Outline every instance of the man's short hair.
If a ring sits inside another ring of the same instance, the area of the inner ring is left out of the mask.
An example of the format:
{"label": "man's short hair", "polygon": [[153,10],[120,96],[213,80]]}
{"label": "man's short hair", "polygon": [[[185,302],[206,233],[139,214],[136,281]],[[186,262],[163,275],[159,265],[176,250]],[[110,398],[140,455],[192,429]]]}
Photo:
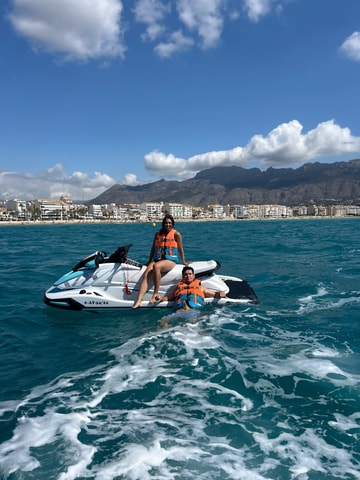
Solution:
{"label": "man's short hair", "polygon": [[183,275],[187,270],[191,270],[194,275],[194,271],[193,267],[189,266],[185,266],[184,268],[183,266],[182,273]]}

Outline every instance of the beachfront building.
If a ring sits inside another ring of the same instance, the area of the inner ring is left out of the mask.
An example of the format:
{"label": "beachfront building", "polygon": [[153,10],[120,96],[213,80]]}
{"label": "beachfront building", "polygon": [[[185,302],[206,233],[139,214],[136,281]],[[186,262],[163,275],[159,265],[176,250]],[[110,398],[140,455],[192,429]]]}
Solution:
{"label": "beachfront building", "polygon": [[218,219],[220,219],[225,218],[226,214],[225,213],[224,207],[223,205],[213,204],[214,205],[209,205],[209,209],[212,213],[212,217]]}
{"label": "beachfront building", "polygon": [[169,214],[175,218],[182,218],[183,214],[183,205],[179,203],[165,203],[164,206],[164,211],[168,214]]}
{"label": "beachfront building", "polygon": [[234,205],[233,212],[233,217],[236,219],[240,219],[249,218],[249,214],[248,207],[247,205]]}
{"label": "beachfront building", "polygon": [[6,203],[6,211],[11,212],[11,211],[15,212],[19,214],[26,212],[26,210],[27,206],[25,201],[16,199],[11,199],[13,200],[7,200]]}
{"label": "beachfront building", "polygon": [[109,204],[101,205],[103,217],[111,220],[126,221],[146,221],[147,219],[144,211],[140,210],[138,204],[121,205],[117,205],[113,203]]}
{"label": "beachfront building", "polygon": [[275,219],[297,217],[344,217],[355,216],[360,217],[360,205],[317,205],[288,207],[284,205],[259,205],[255,204],[241,205],[210,205],[206,208],[194,206],[187,204],[165,202],[149,202],[141,204],[130,204],[118,205],[114,203],[98,205],[86,205],[73,203],[70,197],[63,195],[59,200],[51,199],[38,199],[31,201],[25,201],[17,199],[0,201],[0,221],[27,221],[31,220],[50,221],[85,220],[108,220],[136,222],[161,221],[165,213],[168,213],[177,219],[189,220],[196,219],[206,220],[215,219],[221,220],[232,219]]}
{"label": "beachfront building", "polygon": [[269,204],[265,204],[263,205],[238,205],[234,206],[234,217],[239,219],[244,218],[252,219],[257,218],[262,219],[270,219],[286,218],[293,217],[293,208],[283,205]]}
{"label": "beachfront building", "polygon": [[208,211],[201,207],[192,207],[192,218],[195,219],[204,219],[210,216],[210,214]]}
{"label": "beachfront building", "polygon": [[193,213],[193,209],[191,205],[189,205],[178,203],[165,203],[164,206],[164,211],[169,214],[176,218],[188,219],[192,219]]}
{"label": "beachfront building", "polygon": [[0,221],[8,221],[9,219],[9,215],[7,211],[6,210],[6,202],[0,201]]}
{"label": "beachfront building", "polygon": [[183,204],[182,207],[182,218],[187,219],[192,219],[193,215],[193,211],[192,206],[187,204]]}
{"label": "beachfront building", "polygon": [[308,215],[313,216],[327,216],[327,209],[325,206],[321,205],[310,205],[308,208]]}
{"label": "beachfront building", "polygon": [[88,208],[88,216],[94,218],[102,218],[103,216],[102,205],[95,204],[91,204]]}
{"label": "beachfront building", "polygon": [[255,218],[258,218],[259,212],[259,205],[248,204],[250,205],[246,205],[247,213],[248,214],[247,218],[251,219]]}
{"label": "beachfront building", "polygon": [[31,204],[31,212],[33,217],[42,220],[63,220],[64,214],[66,211],[66,209],[60,200],[48,199],[35,199]]}
{"label": "beachfront building", "polygon": [[5,203],[5,208],[7,220],[13,218],[17,220],[28,220],[30,216],[30,214],[28,210],[28,205],[26,201],[17,199],[13,199],[11,200],[7,200]]}
{"label": "beachfront building", "polygon": [[293,207],[292,210],[293,216],[300,216],[298,217],[307,216],[308,214],[308,207],[304,206]]}
{"label": "beachfront building", "polygon": [[346,215],[347,208],[346,206],[336,205],[331,205],[327,207],[327,216],[336,217],[342,217]]}
{"label": "beachfront building", "polygon": [[101,205],[102,213],[102,214],[105,218],[117,220],[125,220],[126,218],[127,210],[125,207],[117,206],[116,204],[112,203],[111,204],[107,204]]}
{"label": "beachfront building", "polygon": [[234,206],[229,204],[228,204],[224,206],[223,209],[225,217],[230,219],[234,218]]}
{"label": "beachfront building", "polygon": [[136,204],[125,204],[124,206],[127,210],[128,219],[132,221],[139,221],[143,222],[148,220],[148,218],[145,210],[140,209],[140,205]]}
{"label": "beachfront building", "polygon": [[64,205],[66,205],[71,206],[73,203],[71,197],[66,195],[62,195],[60,198],[60,202]]}
{"label": "beachfront building", "polygon": [[143,217],[147,218],[149,220],[157,219],[157,220],[162,218],[163,216],[164,204],[163,202],[151,202],[147,203],[143,203],[139,205],[139,209],[143,211]]}
{"label": "beachfront building", "polygon": [[347,206],[346,209],[346,215],[351,215],[360,216],[360,206]]}
{"label": "beachfront building", "polygon": [[261,218],[271,218],[275,219],[280,218],[286,218],[290,216],[292,216],[292,209],[284,205],[259,205],[258,208],[258,217]]}

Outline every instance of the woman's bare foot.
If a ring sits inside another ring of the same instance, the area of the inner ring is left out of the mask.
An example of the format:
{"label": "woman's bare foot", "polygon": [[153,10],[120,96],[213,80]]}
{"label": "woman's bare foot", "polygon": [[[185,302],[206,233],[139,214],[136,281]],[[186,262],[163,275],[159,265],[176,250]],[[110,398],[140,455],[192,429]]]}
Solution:
{"label": "woman's bare foot", "polygon": [[142,305],[139,303],[134,303],[134,305],[130,308],[136,309],[134,308],[138,308]]}

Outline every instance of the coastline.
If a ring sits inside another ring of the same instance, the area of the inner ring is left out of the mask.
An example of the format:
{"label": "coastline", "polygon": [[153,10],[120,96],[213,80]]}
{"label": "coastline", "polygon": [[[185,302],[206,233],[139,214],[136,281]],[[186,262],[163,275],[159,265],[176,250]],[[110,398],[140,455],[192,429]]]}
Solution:
{"label": "coastline", "polygon": [[[161,224],[161,220],[142,221],[114,220],[103,220],[101,219],[97,220],[71,220],[33,221],[0,221],[0,226],[27,226],[46,225],[50,226],[59,225],[91,225],[98,224],[96,225],[123,224],[149,224],[154,223]],[[175,219],[177,223],[200,222],[227,222],[231,221],[235,222],[242,221],[246,222],[257,221],[268,221],[307,220],[342,219],[356,219],[360,218],[359,216],[351,215],[347,215],[345,216],[302,216],[279,218],[246,218],[248,219],[241,218],[237,219],[231,218],[205,218],[189,219],[177,218]]]}

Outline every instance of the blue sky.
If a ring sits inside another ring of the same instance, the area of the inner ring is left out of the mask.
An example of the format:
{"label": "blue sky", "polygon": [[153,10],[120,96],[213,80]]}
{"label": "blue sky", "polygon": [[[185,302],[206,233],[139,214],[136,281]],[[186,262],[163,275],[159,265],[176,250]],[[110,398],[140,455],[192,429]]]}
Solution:
{"label": "blue sky", "polygon": [[93,198],[116,183],[134,185],[156,181],[161,178],[182,180],[194,177],[198,171],[217,166],[239,165],[246,168],[297,167],[307,162],[332,162],[360,158],[360,0],[2,0],[0,8],[0,199],[57,198],[64,193],[79,201]]}

